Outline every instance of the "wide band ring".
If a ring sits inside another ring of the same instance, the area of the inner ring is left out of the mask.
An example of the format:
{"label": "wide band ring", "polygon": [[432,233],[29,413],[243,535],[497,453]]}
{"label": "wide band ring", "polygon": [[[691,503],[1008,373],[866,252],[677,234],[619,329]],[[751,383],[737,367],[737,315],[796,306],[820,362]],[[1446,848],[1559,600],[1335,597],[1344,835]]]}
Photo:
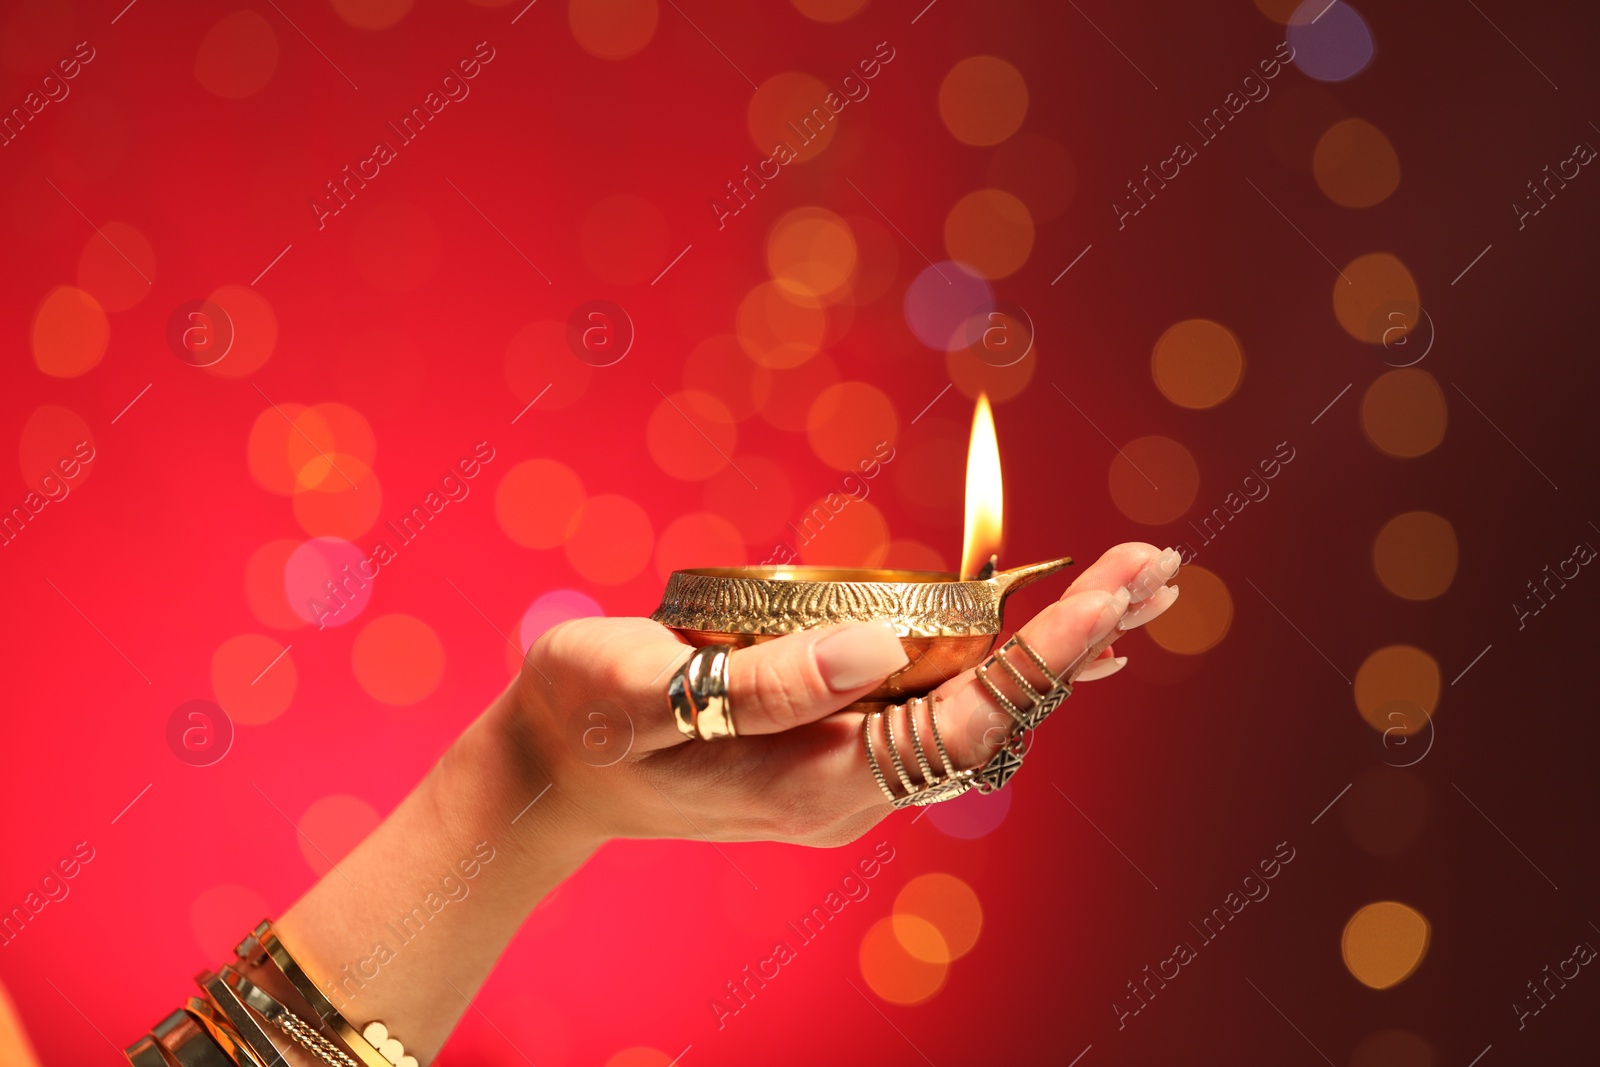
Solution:
{"label": "wide band ring", "polygon": [[[1070,682],[1053,672],[1043,657],[1026,642],[1019,633],[1007,641],[975,670],[976,677],[990,695],[1010,716],[1020,731],[1036,729],[1072,692]],[[1041,692],[1006,655],[1011,650],[1020,651],[1045,680],[1046,688]],[[1005,672],[1027,703],[1022,707],[1006,696],[988,675],[997,667]]]}
{"label": "wide band ring", "polygon": [[669,681],[667,693],[675,724],[680,732],[693,740],[714,740],[737,736],[728,695],[730,656],[735,647],[727,644],[710,644],[695,650]]}

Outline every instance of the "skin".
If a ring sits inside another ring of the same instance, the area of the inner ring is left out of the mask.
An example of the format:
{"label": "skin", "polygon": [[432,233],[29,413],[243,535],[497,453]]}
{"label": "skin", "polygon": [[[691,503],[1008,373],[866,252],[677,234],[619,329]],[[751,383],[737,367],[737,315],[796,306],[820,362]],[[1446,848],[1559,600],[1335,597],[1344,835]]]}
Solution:
{"label": "skin", "polygon": [[[870,774],[860,740],[861,713],[839,711],[878,683],[837,694],[825,686],[811,649],[828,630],[802,632],[733,653],[730,664],[730,697],[741,736],[715,743],[686,740],[672,724],[664,693],[667,679],[691,651],[673,632],[643,618],[576,620],[549,631],[530,651],[521,674],[463,734],[397,810],[277,921],[278,934],[311,976],[329,981],[373,953],[375,943],[396,944],[384,924],[417,905],[483,841],[495,852],[470,881],[470,902],[447,904],[369,980],[333,1000],[356,1026],[381,1019],[422,1064],[434,1057],[532,908],[607,841],[616,838],[770,840],[833,848],[858,839],[892,811]],[[1065,593],[1021,628],[1022,635],[1058,672],[1086,662],[1095,633],[1121,616],[1115,595],[1161,553],[1152,545],[1131,542],[1112,549],[1079,575]],[[941,729],[957,766],[978,766],[1004,741],[1006,718],[969,670],[937,690]],[[590,723],[601,724],[621,750],[632,723],[632,743],[620,759],[577,743]],[[298,1049],[289,1049],[291,1063],[314,1064]]]}

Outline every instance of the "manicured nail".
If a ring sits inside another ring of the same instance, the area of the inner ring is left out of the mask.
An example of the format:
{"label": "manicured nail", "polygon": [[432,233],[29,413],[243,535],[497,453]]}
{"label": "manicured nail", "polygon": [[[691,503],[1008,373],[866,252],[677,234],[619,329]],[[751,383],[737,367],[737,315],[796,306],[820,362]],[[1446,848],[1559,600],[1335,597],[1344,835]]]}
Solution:
{"label": "manicured nail", "polygon": [[1168,548],[1147,563],[1128,585],[1132,602],[1138,604],[1152,595],[1177,573],[1181,560],[1179,553],[1173,548]]}
{"label": "manicured nail", "polygon": [[1164,586],[1153,595],[1130,610],[1119,622],[1118,628],[1125,631],[1141,626],[1157,618],[1175,602],[1179,594],[1179,586]]}
{"label": "manicured nail", "polygon": [[872,621],[847,625],[819,640],[812,649],[823,680],[834,692],[845,692],[882,679],[909,664],[909,659],[892,625],[885,621]]}
{"label": "manicured nail", "polygon": [[1089,638],[1089,645],[1093,646],[1115,632],[1120,621],[1127,611],[1130,603],[1130,594],[1126,588],[1120,588],[1112,595],[1103,609]]}
{"label": "manicured nail", "polygon": [[1127,664],[1128,656],[1106,657],[1098,659],[1085,668],[1074,681],[1091,681],[1107,677],[1120,671]]}

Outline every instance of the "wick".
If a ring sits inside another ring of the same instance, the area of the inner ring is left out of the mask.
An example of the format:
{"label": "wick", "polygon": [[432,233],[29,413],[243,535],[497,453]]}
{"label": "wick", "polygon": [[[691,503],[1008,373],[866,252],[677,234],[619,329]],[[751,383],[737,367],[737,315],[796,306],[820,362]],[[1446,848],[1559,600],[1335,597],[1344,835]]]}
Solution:
{"label": "wick", "polygon": [[991,556],[981,567],[974,580],[981,581],[985,581],[992,578],[997,569],[998,559],[997,554]]}

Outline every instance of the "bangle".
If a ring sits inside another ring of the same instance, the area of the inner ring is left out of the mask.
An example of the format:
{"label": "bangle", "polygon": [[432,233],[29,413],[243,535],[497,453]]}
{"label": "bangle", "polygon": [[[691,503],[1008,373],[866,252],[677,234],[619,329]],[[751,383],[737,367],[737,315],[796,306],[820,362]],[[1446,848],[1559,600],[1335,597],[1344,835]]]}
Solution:
{"label": "bangle", "polygon": [[237,1061],[226,1053],[207,1029],[202,1026],[190,1012],[180,1008],[150,1029],[148,1036],[126,1049],[125,1053],[134,1067],[156,1067],[161,1064],[181,1063],[185,1067],[236,1067]]}
{"label": "bangle", "polygon": [[368,1022],[361,1035],[387,1059],[393,1067],[419,1067],[418,1060],[406,1053],[400,1041],[392,1036],[385,1025],[379,1021]]}
{"label": "bangle", "polygon": [[[260,973],[264,968],[269,976],[274,973],[286,980],[290,987],[286,1014],[293,1017],[288,1026],[300,1025],[350,1061],[349,1067],[393,1067],[332,1004],[305,972],[276,935],[270,920],[265,920],[236,948],[242,964],[238,969],[254,988],[262,989]],[[326,1061],[344,1066],[344,1059]],[[307,1009],[304,1013],[297,1010],[301,1005]]]}
{"label": "bangle", "polygon": [[226,1018],[234,1033],[235,1043],[245,1046],[254,1055],[254,1061],[265,1067],[285,1067],[286,1062],[277,1044],[257,1021],[235,988],[235,984],[243,980],[230,968],[224,966],[222,975],[203,970],[196,978],[196,982],[205,993],[214,1010]]}

